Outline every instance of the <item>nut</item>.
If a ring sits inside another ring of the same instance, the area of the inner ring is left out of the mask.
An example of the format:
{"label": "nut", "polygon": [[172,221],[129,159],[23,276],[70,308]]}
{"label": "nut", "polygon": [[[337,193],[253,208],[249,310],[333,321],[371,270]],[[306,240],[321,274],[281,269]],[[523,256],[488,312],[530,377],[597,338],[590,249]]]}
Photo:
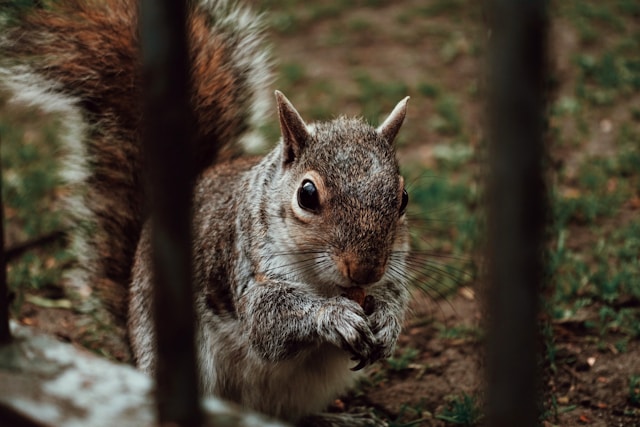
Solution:
{"label": "nut", "polygon": [[345,296],[349,299],[357,303],[362,307],[363,307],[366,295],[366,293],[364,289],[360,287],[350,287],[345,290]]}

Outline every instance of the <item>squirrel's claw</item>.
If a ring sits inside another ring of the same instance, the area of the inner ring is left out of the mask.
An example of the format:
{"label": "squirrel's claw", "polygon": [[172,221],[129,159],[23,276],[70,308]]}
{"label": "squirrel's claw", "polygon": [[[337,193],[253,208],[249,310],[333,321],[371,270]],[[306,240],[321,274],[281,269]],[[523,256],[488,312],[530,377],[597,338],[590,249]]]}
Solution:
{"label": "squirrel's claw", "polygon": [[[362,369],[368,364],[366,360],[364,359],[360,359],[358,364],[350,369],[352,371],[358,371]],[[358,359],[354,357],[350,360],[358,360]]]}
{"label": "squirrel's claw", "polygon": [[322,306],[318,313],[317,324],[319,334],[327,341],[341,348],[352,355],[353,359],[359,362],[355,370],[361,369],[371,362],[371,357],[376,345],[376,338],[370,328],[368,320],[361,307],[356,303],[348,299],[340,297],[336,297]]}

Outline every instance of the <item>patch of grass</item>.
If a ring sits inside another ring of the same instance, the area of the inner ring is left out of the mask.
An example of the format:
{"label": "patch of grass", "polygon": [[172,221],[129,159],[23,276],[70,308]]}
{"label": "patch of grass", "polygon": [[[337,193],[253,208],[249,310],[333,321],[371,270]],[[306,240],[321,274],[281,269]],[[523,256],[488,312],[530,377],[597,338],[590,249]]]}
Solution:
{"label": "patch of grass", "polygon": [[453,340],[469,340],[476,341],[481,339],[483,335],[483,331],[479,327],[467,326],[463,325],[451,327],[450,328],[445,325],[438,324],[436,326],[438,330],[438,336],[444,339]]}
{"label": "patch of grass", "polygon": [[567,231],[560,232],[555,250],[550,252],[549,265],[554,286],[548,309],[553,318],[560,319],[572,318],[581,308],[592,307],[597,308],[597,318],[584,321],[584,326],[592,331],[596,337],[603,338],[612,333],[621,334],[624,339],[635,339],[640,337],[640,309],[634,306],[626,307],[624,302],[630,299],[640,299],[640,261],[637,256],[640,251],[640,223],[632,222],[611,231],[600,231],[601,236],[589,251],[570,249],[566,247],[564,242],[568,237]]}
{"label": "patch of grass", "polygon": [[411,404],[403,404],[398,412],[398,416],[393,420],[389,420],[389,427],[418,427],[422,425],[426,422],[433,419],[433,414],[426,409],[424,400],[422,398],[419,403]]}
{"label": "patch of grass", "polygon": [[630,179],[631,168],[635,167],[640,157],[633,151],[624,150],[615,158],[595,158],[589,159],[583,163],[579,170],[578,176],[573,186],[560,195],[557,191],[553,194],[554,226],[558,229],[562,228],[571,223],[584,224],[592,224],[599,218],[610,216],[618,212],[623,203],[631,197],[635,179]]}
{"label": "patch of grass", "polygon": [[430,2],[426,5],[418,8],[418,13],[424,16],[431,17],[445,15],[455,15],[465,4],[465,2],[461,0],[436,0]]}
{"label": "patch of grass", "polygon": [[416,229],[422,231],[429,231],[429,242],[432,247],[441,247],[436,241],[441,237],[451,244],[452,233],[460,232],[460,224],[470,221],[470,215],[475,205],[477,196],[477,190],[470,182],[470,176],[457,179],[443,175],[409,169],[405,170],[405,186],[409,194],[408,214],[410,221],[414,221]]}
{"label": "patch of grass", "polygon": [[349,21],[347,25],[348,25],[349,30],[356,34],[366,34],[374,28],[373,24],[369,21],[362,18],[356,18]]}
{"label": "patch of grass", "polygon": [[391,0],[361,0],[361,3],[366,7],[378,8],[383,7],[391,3]]}
{"label": "patch of grass", "polygon": [[286,82],[286,85],[290,86],[294,86],[298,85],[305,80],[306,76],[306,72],[305,67],[301,64],[293,62],[288,62],[290,63],[285,63],[280,66],[279,79],[280,82]]}
{"label": "patch of grass", "polygon": [[[575,175],[569,180],[560,175],[559,180],[565,188],[554,187],[552,200],[554,247],[549,249],[548,265],[550,281],[554,285],[547,307],[553,319],[571,319],[579,313],[589,313],[589,319],[582,322],[599,343],[611,342],[612,333],[618,337],[614,344],[619,351],[625,351],[628,341],[638,338],[640,329],[640,309],[627,302],[640,299],[640,261],[637,255],[640,251],[640,223],[626,219],[621,213],[640,196],[640,155],[638,149],[639,132],[633,109],[629,109],[629,120],[618,121],[614,136],[615,151],[607,155],[584,158]],[[564,95],[554,106],[552,113],[564,119],[571,117],[578,121],[592,121],[595,109],[605,110],[614,103],[624,102],[625,97],[638,91],[638,71],[635,56],[627,53],[628,46],[636,46],[636,40],[628,40],[617,43],[618,49],[585,53],[576,58],[579,75],[576,81],[576,96]],[[551,366],[555,366],[552,350],[545,355]],[[594,138],[585,127],[582,138]],[[581,244],[567,244],[578,239]],[[577,149],[585,142],[578,142]],[[560,132],[557,138],[565,138]]]}
{"label": "patch of grass", "polygon": [[332,1],[334,2],[329,2],[307,3],[309,8],[310,20],[315,22],[330,19],[334,19],[340,16],[344,10],[352,5],[352,2],[348,1],[338,2],[340,1]]}
{"label": "patch of grass", "polygon": [[435,84],[427,82],[422,82],[418,84],[417,89],[420,94],[429,98],[435,99],[440,95],[441,91],[439,86]]}
{"label": "patch of grass", "polygon": [[458,101],[454,96],[448,95],[440,98],[436,104],[436,112],[437,114],[430,118],[428,122],[430,128],[434,130],[441,135],[446,136],[457,136],[461,135],[463,128],[463,122],[459,112],[460,110],[460,105]]}
{"label": "patch of grass", "polygon": [[414,362],[419,355],[419,350],[412,348],[408,347],[403,349],[401,353],[396,356],[391,357],[385,362],[389,370],[394,371],[402,371],[408,368],[411,363]]}
{"label": "patch of grass", "polygon": [[285,35],[293,34],[299,30],[300,25],[298,17],[294,14],[289,12],[283,11],[278,12],[270,14],[270,27],[282,34]]}
{"label": "patch of grass", "polygon": [[624,25],[614,9],[608,5],[604,4],[580,1],[573,2],[574,13],[578,19],[587,19],[598,25],[605,27],[610,30],[620,31],[624,30]]}
{"label": "patch of grass", "polygon": [[400,409],[398,415],[394,420],[389,420],[389,427],[418,427],[427,421],[432,419],[433,415],[425,409],[425,405],[422,400],[417,404],[411,405],[403,404]]}
{"label": "patch of grass", "polygon": [[576,85],[576,95],[594,106],[605,106],[610,105],[624,95],[640,91],[640,60],[633,56],[629,56],[617,51],[606,51],[600,55],[584,54],[578,55],[575,61],[580,73]]}
{"label": "patch of grass", "polygon": [[358,87],[358,101],[362,108],[362,113],[365,119],[371,123],[375,123],[379,122],[381,117],[389,113],[396,103],[409,94],[409,88],[406,83],[399,81],[380,81],[375,79],[366,71],[360,70],[355,72],[353,78]]}
{"label": "patch of grass", "polygon": [[439,167],[445,170],[451,170],[453,171],[458,170],[468,165],[470,160],[474,157],[474,151],[472,147],[467,144],[457,142],[452,144],[451,143],[439,144],[433,147],[433,155],[438,164]]}
{"label": "patch of grass", "polygon": [[595,43],[598,39],[598,32],[589,20],[583,18],[579,18],[575,20],[575,25],[578,32],[580,41],[584,45],[591,45]]}
{"label": "patch of grass", "polygon": [[482,407],[477,396],[473,396],[466,393],[461,394],[463,395],[449,397],[450,398],[442,412],[436,415],[436,418],[456,425],[471,426],[477,425],[483,419]]}
{"label": "patch of grass", "polygon": [[603,337],[611,333],[621,333],[634,339],[640,337],[640,314],[637,309],[629,308],[625,308],[617,309],[611,306],[606,305],[601,307],[598,313],[599,317],[597,323],[593,326],[597,329],[600,336]]}
{"label": "patch of grass", "polygon": [[[63,221],[56,207],[62,193],[58,169],[61,145],[56,135],[60,125],[58,121],[29,109],[9,108],[0,101],[0,132],[2,164],[2,187],[4,208],[6,243],[9,247],[22,242],[63,228]],[[27,253],[20,257],[9,262],[7,272],[9,289],[15,296],[12,307],[13,311],[17,313],[20,309],[26,293],[43,288],[48,285],[59,283],[64,268],[70,260],[70,256],[65,250],[63,245],[59,244]]]}
{"label": "patch of grass", "polygon": [[616,3],[618,9],[621,14],[626,15],[631,15],[635,17],[640,16],[640,3],[634,0],[617,0]]}
{"label": "patch of grass", "polygon": [[463,55],[468,54],[471,50],[470,42],[469,42],[462,31],[454,31],[447,39],[442,46],[440,50],[440,55],[444,63],[449,64],[453,63],[457,58]]}
{"label": "patch of grass", "polygon": [[426,175],[414,179],[409,172],[406,176],[406,185],[410,200],[408,212],[412,241],[411,245],[412,249],[409,259],[409,270],[413,277],[414,285],[436,299],[452,295],[460,286],[473,282],[476,272],[476,265],[470,256],[479,239],[480,227],[479,219],[474,211],[477,195],[473,185],[469,185],[468,177],[459,181]]}
{"label": "patch of grass", "polygon": [[551,109],[552,114],[562,116],[572,116],[580,113],[581,109],[581,105],[579,101],[574,97],[568,96],[562,96],[554,103]]}
{"label": "patch of grass", "polygon": [[51,210],[51,205],[57,198],[56,190],[61,183],[57,171],[58,151],[60,146],[54,134],[58,124],[54,122],[48,122],[40,129],[34,129],[22,124],[26,117],[21,114],[0,117],[0,131],[3,179],[3,199],[5,207],[5,218],[10,223],[7,232],[11,241],[11,232],[17,233],[17,238],[22,239],[31,238],[56,229],[60,222],[58,215]]}

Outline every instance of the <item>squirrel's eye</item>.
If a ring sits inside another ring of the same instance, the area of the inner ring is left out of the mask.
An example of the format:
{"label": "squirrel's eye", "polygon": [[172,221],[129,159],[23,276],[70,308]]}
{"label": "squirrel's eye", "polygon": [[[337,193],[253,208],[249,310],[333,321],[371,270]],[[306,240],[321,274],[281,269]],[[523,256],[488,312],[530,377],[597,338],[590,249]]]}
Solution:
{"label": "squirrel's eye", "polygon": [[312,181],[308,180],[304,180],[298,191],[298,205],[302,208],[309,211],[316,212],[319,210],[320,206],[319,198],[317,189],[315,185]]}
{"label": "squirrel's eye", "polygon": [[406,211],[407,206],[409,198],[407,191],[404,189],[403,188],[402,194],[402,198],[399,211],[399,215],[402,216]]}

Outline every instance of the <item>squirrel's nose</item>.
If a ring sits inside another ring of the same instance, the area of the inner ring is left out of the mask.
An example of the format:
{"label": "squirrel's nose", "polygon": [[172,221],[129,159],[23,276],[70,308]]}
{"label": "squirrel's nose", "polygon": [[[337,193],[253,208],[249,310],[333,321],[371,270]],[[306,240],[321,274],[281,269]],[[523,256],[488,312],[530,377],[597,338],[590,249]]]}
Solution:
{"label": "squirrel's nose", "polygon": [[339,268],[342,274],[351,281],[358,285],[365,285],[372,284],[380,280],[384,274],[385,270],[384,262],[376,260],[362,260],[349,256],[345,256],[339,264]]}

